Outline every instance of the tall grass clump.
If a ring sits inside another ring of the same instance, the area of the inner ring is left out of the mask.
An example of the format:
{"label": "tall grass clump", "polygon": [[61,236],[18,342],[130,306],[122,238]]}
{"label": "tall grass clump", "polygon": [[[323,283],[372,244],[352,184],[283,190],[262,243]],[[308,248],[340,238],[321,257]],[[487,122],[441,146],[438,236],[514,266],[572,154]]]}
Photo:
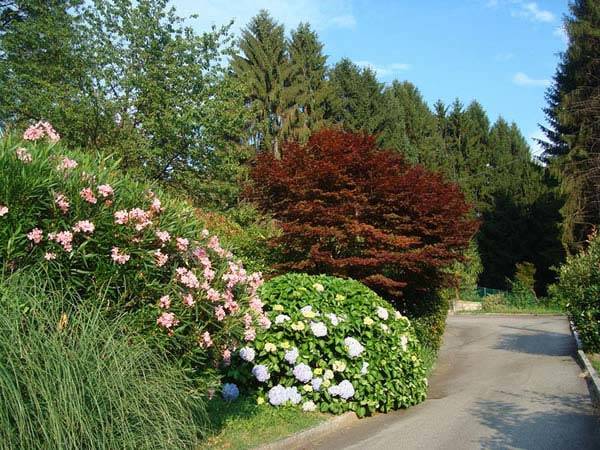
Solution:
{"label": "tall grass clump", "polygon": [[191,387],[184,372],[147,345],[143,340],[129,337],[122,333],[123,323],[121,319],[106,320],[100,306],[101,302],[83,302],[67,289],[59,291],[40,276],[18,274],[0,281],[0,303],[2,310],[0,317],[0,439],[0,449],[181,449],[195,447],[198,441],[198,430],[202,428],[203,401],[190,395]]}

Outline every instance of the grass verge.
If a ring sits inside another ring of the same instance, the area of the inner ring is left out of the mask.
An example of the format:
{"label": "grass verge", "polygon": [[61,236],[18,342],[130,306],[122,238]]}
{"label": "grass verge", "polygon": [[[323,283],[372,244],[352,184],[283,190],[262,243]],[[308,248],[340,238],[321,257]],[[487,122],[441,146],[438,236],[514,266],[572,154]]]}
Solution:
{"label": "grass verge", "polygon": [[288,407],[274,407],[267,405],[257,405],[254,399],[241,398],[237,401],[229,403],[215,397],[208,405],[208,412],[213,429],[212,434],[201,444],[200,449],[224,449],[239,450],[252,448],[263,444],[270,443],[316,425],[328,419],[330,415],[318,413],[305,413],[298,408]]}

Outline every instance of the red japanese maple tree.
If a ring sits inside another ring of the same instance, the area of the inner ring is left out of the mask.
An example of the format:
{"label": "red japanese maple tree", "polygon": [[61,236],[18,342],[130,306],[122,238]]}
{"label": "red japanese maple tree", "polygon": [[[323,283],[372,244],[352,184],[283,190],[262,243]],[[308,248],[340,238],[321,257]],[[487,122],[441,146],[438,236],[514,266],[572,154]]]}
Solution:
{"label": "red japanese maple tree", "polygon": [[257,202],[260,208],[271,213],[281,224],[284,233],[274,241],[282,258],[279,269],[338,275],[359,280],[389,300],[399,303],[402,297],[414,298],[443,283],[442,268],[458,259],[477,229],[477,221],[470,219],[470,208],[458,186],[444,180],[442,176],[406,162],[399,153],[378,149],[372,136],[328,129],[314,133],[305,145],[290,141],[284,146],[282,159],[277,160],[268,154],[258,155],[252,170],[253,185],[248,191],[249,197]]}

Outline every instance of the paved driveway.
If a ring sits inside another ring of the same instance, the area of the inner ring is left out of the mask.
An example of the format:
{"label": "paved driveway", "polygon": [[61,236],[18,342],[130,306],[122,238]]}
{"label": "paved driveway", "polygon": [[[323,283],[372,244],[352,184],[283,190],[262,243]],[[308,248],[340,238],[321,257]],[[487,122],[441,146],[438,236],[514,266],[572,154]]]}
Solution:
{"label": "paved driveway", "polygon": [[430,381],[430,395],[426,402],[410,409],[363,420],[315,442],[307,443],[299,448],[340,449],[481,449],[600,449],[600,420],[594,415],[586,383],[574,358],[575,347],[565,318],[544,316],[454,316],[449,318],[444,343],[436,369]]}

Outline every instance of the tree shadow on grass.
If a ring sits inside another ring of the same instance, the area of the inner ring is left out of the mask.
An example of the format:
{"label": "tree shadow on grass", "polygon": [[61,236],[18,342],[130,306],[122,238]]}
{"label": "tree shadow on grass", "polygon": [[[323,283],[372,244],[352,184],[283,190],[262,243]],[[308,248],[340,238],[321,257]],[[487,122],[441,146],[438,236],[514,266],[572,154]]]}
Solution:
{"label": "tree shadow on grass", "polygon": [[236,401],[228,402],[223,400],[218,396],[215,397],[207,403],[207,412],[210,424],[210,434],[218,434],[224,427],[231,418],[240,419],[253,417],[260,412],[255,401],[248,398],[241,397]]}
{"label": "tree shadow on grass", "polygon": [[[502,335],[499,341],[493,348],[516,352],[550,356],[574,356],[575,352],[575,346],[572,338],[569,334],[552,332],[541,330],[532,330],[522,327],[523,333],[516,333],[512,334],[508,333]],[[513,327],[502,327],[505,328],[515,328]]]}
{"label": "tree shadow on grass", "polygon": [[[479,422],[490,430],[490,434],[480,439],[479,444],[482,448],[496,450],[511,448],[526,449],[558,449],[563,450],[576,449],[580,450],[591,449],[598,449],[600,445],[600,425],[599,418],[593,414],[589,404],[589,398],[581,395],[548,396],[527,391],[526,398],[532,405],[532,410],[522,405],[522,396],[514,396],[505,392],[507,399],[500,401],[482,400],[476,403],[471,412]],[[519,398],[512,402],[510,396]]]}

